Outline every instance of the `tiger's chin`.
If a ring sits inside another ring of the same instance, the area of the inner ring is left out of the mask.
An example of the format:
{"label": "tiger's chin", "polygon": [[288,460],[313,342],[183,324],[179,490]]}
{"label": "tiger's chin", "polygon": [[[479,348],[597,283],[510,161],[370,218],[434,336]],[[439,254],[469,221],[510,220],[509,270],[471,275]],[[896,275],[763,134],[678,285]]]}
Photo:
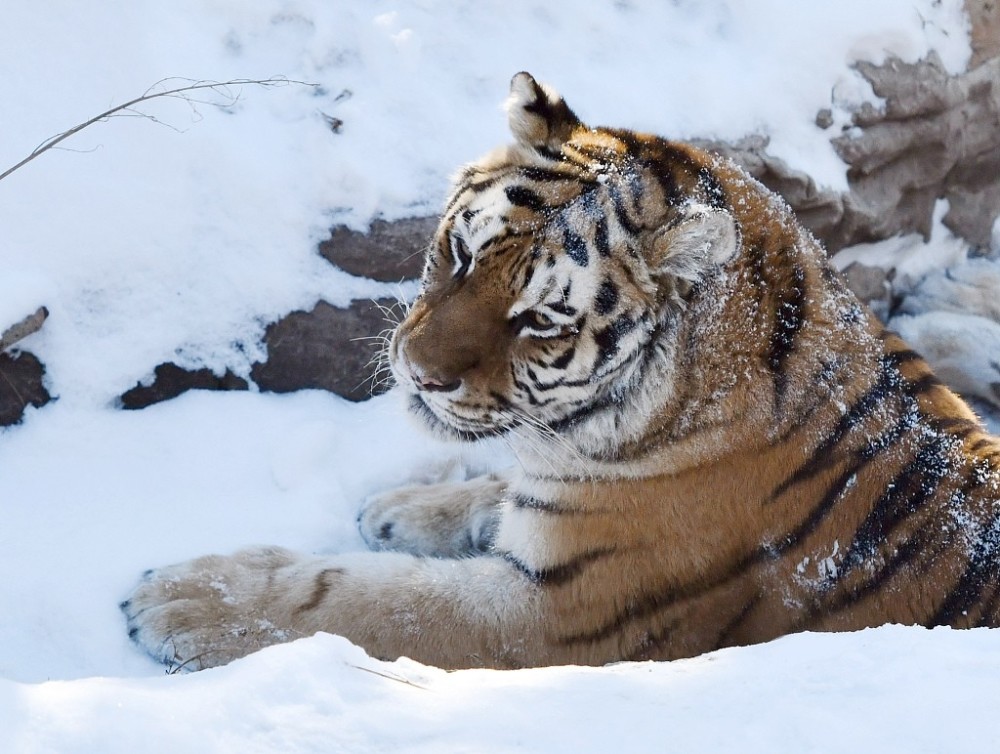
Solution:
{"label": "tiger's chin", "polygon": [[473,442],[501,436],[509,432],[514,427],[504,424],[495,424],[487,421],[477,422],[464,419],[460,426],[454,418],[440,415],[419,393],[413,393],[408,396],[408,408],[411,414],[415,415],[431,433],[443,439],[467,442]]}

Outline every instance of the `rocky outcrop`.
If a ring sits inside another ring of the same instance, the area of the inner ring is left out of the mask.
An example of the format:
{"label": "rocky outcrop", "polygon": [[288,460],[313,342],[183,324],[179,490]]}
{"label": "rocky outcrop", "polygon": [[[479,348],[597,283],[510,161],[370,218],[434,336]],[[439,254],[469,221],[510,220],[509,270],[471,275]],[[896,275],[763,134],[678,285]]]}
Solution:
{"label": "rocky outcrop", "polygon": [[970,70],[976,68],[982,63],[992,58],[1000,56],[1000,3],[996,0],[966,0],[965,7],[970,19],[972,56],[969,66]]}
{"label": "rocky outcrop", "polygon": [[994,422],[993,429],[1000,432],[1000,260],[977,258],[930,273],[910,290],[899,290],[893,295],[897,302],[888,321],[889,327],[896,331],[931,364],[939,378],[974,402],[981,415]]}
{"label": "rocky outcrop", "polygon": [[982,254],[990,251],[992,226],[1000,213],[1000,58],[995,58],[960,76],[949,77],[934,55],[912,66],[892,60],[880,68],[862,62],[859,69],[886,104],[879,110],[867,104],[854,116],[861,134],[847,134],[833,139],[836,150],[848,165],[849,192],[844,198],[844,219],[826,234],[832,249],[916,230],[929,238],[935,201],[941,197],[950,203],[943,223]]}
{"label": "rocky outcrop", "polygon": [[48,309],[40,306],[35,312],[8,327],[0,333],[0,427],[14,424],[20,421],[27,406],[39,407],[47,403],[51,397],[43,383],[45,369],[37,357],[26,351],[11,353],[7,351],[41,328],[48,316]]}
{"label": "rocky outcrop", "polygon": [[331,237],[319,245],[319,253],[337,267],[351,274],[384,282],[396,282],[419,277],[423,268],[424,251],[432,236],[437,224],[437,217],[406,218],[393,222],[375,219],[366,234],[354,231],[344,226],[335,227],[331,232]]}
{"label": "rocky outcrop", "polygon": [[943,223],[980,253],[990,252],[992,228],[1000,212],[1000,56],[961,76],[948,76],[935,55],[914,65],[891,60],[881,67],[862,62],[857,67],[884,101],[884,107],[863,106],[854,116],[855,127],[831,140],[847,166],[848,192],[842,193],[819,187],[810,176],[767,154],[767,138],[752,136],[733,144],[705,141],[699,144],[735,160],[765,185],[783,195],[801,219],[826,246],[831,254],[853,244],[883,240],[898,234],[917,233],[929,238],[937,199],[947,199],[950,206]]}
{"label": "rocky outcrop", "polygon": [[17,423],[22,418],[25,408],[29,405],[39,407],[50,401],[50,396],[43,384],[45,370],[39,359],[29,352],[14,353],[0,352],[0,426],[7,426]]}
{"label": "rocky outcrop", "polygon": [[119,401],[120,407],[129,410],[141,409],[153,404],[176,397],[189,390],[197,389],[204,390],[245,390],[249,388],[248,382],[227,370],[222,376],[216,375],[210,369],[187,370],[172,363],[163,363],[155,367],[152,379],[146,384],[140,383],[120,396]]}
{"label": "rocky outcrop", "polygon": [[398,301],[386,299],[377,301],[357,301],[347,308],[338,308],[320,300],[311,311],[297,311],[268,327],[265,339],[268,355],[266,362],[254,365],[250,377],[263,391],[288,392],[303,389],[326,389],[352,400],[363,400],[387,389],[387,373],[378,369],[379,355],[384,344],[384,338],[399,319],[400,306]]}
{"label": "rocky outcrop", "polygon": [[[296,311],[267,327],[265,337],[268,359],[252,366],[250,379],[262,391],[283,393],[306,389],[328,390],[351,400],[360,401],[385,391],[388,386],[385,372],[377,370],[378,358],[383,342],[380,333],[387,334],[399,315],[399,301],[386,299],[375,301],[356,301],[344,309],[319,301],[311,311]],[[177,396],[188,390],[247,390],[251,386],[246,380],[228,371],[220,376],[207,369],[188,370],[171,363],[164,363],[155,367],[151,381],[137,385],[120,396],[120,407],[127,409],[139,409]]]}

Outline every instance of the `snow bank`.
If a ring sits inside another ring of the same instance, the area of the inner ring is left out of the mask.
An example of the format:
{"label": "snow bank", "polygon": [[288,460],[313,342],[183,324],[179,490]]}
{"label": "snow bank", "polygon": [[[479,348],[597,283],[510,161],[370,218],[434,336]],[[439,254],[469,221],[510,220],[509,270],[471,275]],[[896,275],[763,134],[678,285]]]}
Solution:
{"label": "snow bank", "polygon": [[12,751],[92,752],[181,751],[196,754],[214,752],[405,752],[435,754],[442,752],[681,752],[761,754],[828,751],[929,752],[987,751],[996,739],[994,701],[1000,693],[1000,635],[984,630],[965,632],[887,627],[855,634],[791,636],[753,649],[726,650],[674,663],[635,663],[599,668],[546,668],[511,672],[481,671],[445,672],[406,661],[378,663],[341,638],[323,635],[266,650],[229,666],[192,675],[135,680],[105,679],[25,685],[0,682],[0,726]]}

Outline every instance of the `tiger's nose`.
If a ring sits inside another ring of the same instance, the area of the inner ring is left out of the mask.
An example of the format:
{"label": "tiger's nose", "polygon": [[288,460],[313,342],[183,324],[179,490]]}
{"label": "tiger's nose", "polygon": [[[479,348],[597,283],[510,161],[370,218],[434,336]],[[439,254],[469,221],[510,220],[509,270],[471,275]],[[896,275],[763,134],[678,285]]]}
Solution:
{"label": "tiger's nose", "polygon": [[443,380],[427,375],[421,375],[415,371],[410,374],[415,385],[419,390],[429,392],[452,392],[458,389],[461,385],[461,379]]}

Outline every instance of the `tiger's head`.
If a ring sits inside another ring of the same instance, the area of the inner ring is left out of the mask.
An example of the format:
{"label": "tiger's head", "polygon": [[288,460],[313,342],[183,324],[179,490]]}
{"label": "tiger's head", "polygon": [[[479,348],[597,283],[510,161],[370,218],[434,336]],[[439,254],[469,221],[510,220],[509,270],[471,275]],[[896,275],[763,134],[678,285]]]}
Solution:
{"label": "tiger's head", "polygon": [[597,456],[613,454],[616,444],[639,438],[653,420],[682,398],[677,371],[691,349],[690,333],[693,317],[709,318],[721,294],[716,282],[741,245],[741,232],[723,188],[699,150],[651,136],[584,125],[556,92],[521,72],[513,78],[507,108],[514,141],[460,170],[426,259],[421,292],[388,346],[391,368],[397,382],[408,394],[411,409],[431,426],[449,436],[471,440],[532,427],[558,436]]}

